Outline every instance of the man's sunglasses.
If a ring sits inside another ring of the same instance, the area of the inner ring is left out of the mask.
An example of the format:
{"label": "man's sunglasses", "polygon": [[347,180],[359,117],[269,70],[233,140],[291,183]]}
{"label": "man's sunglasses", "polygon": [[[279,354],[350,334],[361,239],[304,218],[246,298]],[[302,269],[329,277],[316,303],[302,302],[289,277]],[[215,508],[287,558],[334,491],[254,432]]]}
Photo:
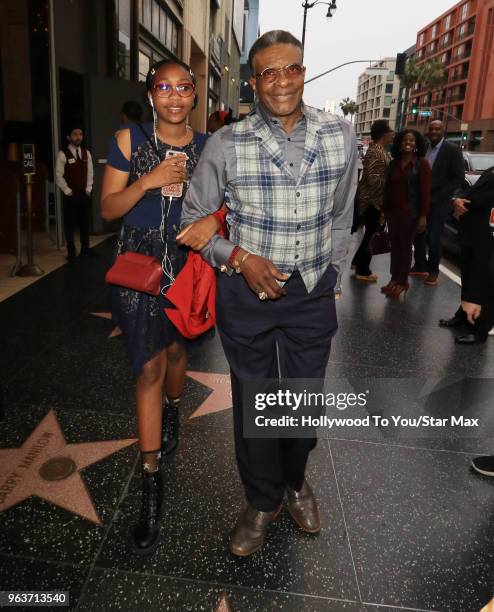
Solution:
{"label": "man's sunglasses", "polygon": [[181,97],[185,98],[189,97],[194,94],[195,89],[195,85],[190,82],[180,83],[174,86],[169,83],[165,82],[159,82],[154,85],[153,89],[156,93],[158,97],[167,98],[171,96],[173,90]]}
{"label": "man's sunglasses", "polygon": [[271,83],[276,81],[280,73],[284,73],[288,79],[294,79],[304,74],[305,70],[305,67],[299,64],[295,63],[286,66],[282,68],[274,68],[270,67],[266,68],[261,72],[255,75],[256,79],[261,79],[267,83]]}

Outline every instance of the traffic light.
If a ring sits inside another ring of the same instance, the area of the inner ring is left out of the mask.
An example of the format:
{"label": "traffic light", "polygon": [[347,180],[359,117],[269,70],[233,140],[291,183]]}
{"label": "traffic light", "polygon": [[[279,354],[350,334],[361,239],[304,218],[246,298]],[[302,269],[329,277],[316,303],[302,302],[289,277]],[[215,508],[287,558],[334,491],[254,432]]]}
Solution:
{"label": "traffic light", "polygon": [[395,75],[400,76],[404,74],[405,67],[407,58],[407,54],[405,53],[397,53],[396,58]]}
{"label": "traffic light", "polygon": [[415,103],[413,104],[412,105],[411,112],[414,116],[415,115],[418,113],[418,108],[416,103]]}
{"label": "traffic light", "polygon": [[465,141],[467,140],[467,133],[463,133],[462,136],[462,140]]}

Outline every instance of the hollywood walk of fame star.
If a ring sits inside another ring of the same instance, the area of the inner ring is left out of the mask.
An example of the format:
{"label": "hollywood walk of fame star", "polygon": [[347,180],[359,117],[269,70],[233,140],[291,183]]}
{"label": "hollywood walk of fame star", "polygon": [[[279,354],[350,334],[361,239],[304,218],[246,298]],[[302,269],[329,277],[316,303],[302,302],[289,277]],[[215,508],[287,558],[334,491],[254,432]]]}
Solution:
{"label": "hollywood walk of fame star", "polygon": [[[113,315],[109,312],[91,312],[90,314],[104,319],[111,320]],[[115,326],[107,338],[111,338],[119,336],[122,334],[122,330],[117,326]]]}
{"label": "hollywood walk of fame star", "polygon": [[492,599],[486,606],[482,608],[480,612],[494,612],[494,599]]}
{"label": "hollywood walk of fame star", "polygon": [[99,461],[136,442],[136,439],[127,439],[82,443],[67,444],[54,411],[52,409],[43,419],[19,448],[0,448],[0,513],[34,495],[99,525],[101,522],[89,492],[80,473],[82,469]]}
{"label": "hollywood walk of fame star", "polygon": [[225,374],[211,373],[192,371],[186,371],[187,376],[211,388],[212,392],[200,406],[195,411],[189,418],[190,419],[221,411],[227,410],[232,408],[232,402],[230,376]]}
{"label": "hollywood walk of fame star", "polygon": [[227,593],[223,593],[221,598],[215,611],[216,612],[232,612],[232,609],[228,598],[226,594]]}

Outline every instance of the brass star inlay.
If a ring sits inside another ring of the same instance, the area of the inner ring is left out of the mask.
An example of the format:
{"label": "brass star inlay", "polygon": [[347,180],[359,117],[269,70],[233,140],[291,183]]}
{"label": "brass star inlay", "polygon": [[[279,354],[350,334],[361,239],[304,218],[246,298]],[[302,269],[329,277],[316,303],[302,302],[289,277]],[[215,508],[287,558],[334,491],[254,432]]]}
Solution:
{"label": "brass star inlay", "polygon": [[189,418],[191,419],[209,414],[231,409],[232,405],[231,384],[229,375],[214,373],[210,373],[191,371],[187,371],[186,375],[212,389],[212,392],[200,406],[195,411]]}
{"label": "brass star inlay", "polygon": [[82,469],[99,461],[136,442],[136,439],[128,439],[72,444],[66,442],[55,413],[52,409],[42,420],[20,448],[0,448],[0,512],[5,511],[26,499],[34,495],[97,524],[101,522],[89,492],[80,473]]}
{"label": "brass star inlay", "polygon": [[215,611],[216,612],[232,612],[232,610],[230,602],[228,596],[224,593],[223,593],[221,598]]}
{"label": "brass star inlay", "polygon": [[494,612],[494,599],[492,599],[487,605],[482,608],[480,612]]}

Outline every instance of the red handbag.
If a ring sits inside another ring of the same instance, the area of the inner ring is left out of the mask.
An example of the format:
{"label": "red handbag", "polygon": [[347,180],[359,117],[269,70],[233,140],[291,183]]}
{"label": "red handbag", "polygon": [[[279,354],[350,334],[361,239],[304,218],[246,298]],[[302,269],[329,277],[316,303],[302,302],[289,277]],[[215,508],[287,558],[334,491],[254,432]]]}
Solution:
{"label": "red handbag", "polygon": [[156,296],[160,294],[160,285],[163,272],[161,263],[154,257],[134,252],[126,252],[118,255],[114,264],[108,271],[105,277],[105,281],[109,284],[125,287],[137,291]]}

